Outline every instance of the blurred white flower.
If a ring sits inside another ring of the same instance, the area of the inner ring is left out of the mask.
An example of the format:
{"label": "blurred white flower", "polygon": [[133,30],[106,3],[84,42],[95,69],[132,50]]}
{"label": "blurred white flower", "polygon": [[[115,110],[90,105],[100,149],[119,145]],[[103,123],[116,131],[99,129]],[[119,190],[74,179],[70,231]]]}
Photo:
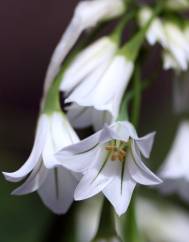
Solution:
{"label": "blurred white flower", "polygon": [[[169,20],[164,20],[160,18],[157,17],[157,18],[153,20],[146,34],[148,42],[152,45],[156,44],[154,43],[159,43],[164,48],[163,53],[164,69],[168,69],[172,68],[176,70],[176,71],[181,70],[186,70],[188,66],[189,58],[189,52],[188,37],[186,33],[186,30],[180,26],[176,22],[172,22]],[[139,24],[142,26],[148,21],[153,14],[153,10],[148,7],[142,8],[139,14]]]}
{"label": "blurred white flower", "polygon": [[138,224],[141,231],[146,241],[155,242],[188,242],[189,215],[186,211],[172,205],[166,205],[155,201],[142,198],[138,198],[137,201],[137,207],[136,212]]}
{"label": "blurred white flower", "polygon": [[154,133],[147,135],[142,138],[138,138],[135,130],[131,123],[127,122],[117,122],[109,126],[107,126],[102,130],[77,144],[66,148],[57,153],[57,160],[59,160],[58,165],[61,165],[74,172],[80,172],[84,175],[77,187],[74,196],[75,200],[81,200],[89,198],[103,191],[104,194],[114,207],[118,215],[121,215],[126,212],[134,189],[137,183],[145,185],[154,185],[158,184],[162,181],[150,171],[144,164],[141,159],[141,152],[144,157],[148,158],[150,154],[154,138]]}
{"label": "blurred white flower", "polygon": [[55,112],[49,115],[45,114],[41,114],[38,122],[35,140],[33,148],[31,153],[28,159],[25,163],[20,169],[15,172],[11,173],[3,173],[5,177],[8,181],[17,182],[22,180],[27,177],[26,181],[18,189],[14,190],[12,194],[17,195],[21,195],[31,193],[31,192],[38,191],[39,194],[44,203],[54,212],[58,214],[65,213],[69,208],[73,201],[73,197],[75,188],[77,183],[75,176],[71,172],[66,169],[62,167],[55,167],[56,161],[54,154],[63,147],[74,143],[79,141],[78,137],[72,129],[65,117],[59,112]]}
{"label": "blurred white flower", "polygon": [[72,102],[76,103],[81,106],[86,107],[93,107],[97,110],[103,111],[107,111],[111,114],[113,118],[117,118],[119,111],[121,100],[129,81],[133,71],[134,67],[133,61],[130,60],[123,55],[119,54],[116,54],[118,50],[118,44],[110,38],[104,37],[93,44],[83,51],[79,55],[71,65],[66,72],[62,81],[61,90],[69,94],[65,102]]}
{"label": "blurred white flower", "polygon": [[178,11],[179,10],[185,10],[189,9],[189,1],[187,0],[165,0],[165,6],[170,9]]}
{"label": "blurred white flower", "polygon": [[164,183],[160,186],[160,190],[164,193],[168,194],[177,192],[183,199],[189,201],[189,152],[188,154],[189,146],[189,122],[186,121],[181,123],[178,129],[175,140],[171,149],[165,161],[160,170],[159,176],[160,175],[164,181]]}
{"label": "blurred white flower", "polygon": [[61,64],[65,58],[76,42],[83,31],[89,28],[96,26],[101,21],[110,19],[116,17],[120,15],[124,12],[125,5],[123,0],[91,0],[89,1],[83,1],[79,2],[76,8],[72,19],[56,48],[53,54],[46,74],[44,91],[45,96],[53,80],[57,74],[59,70]]}
{"label": "blurred white flower", "polygon": [[[163,24],[160,18],[156,17],[151,23],[146,34],[147,41],[148,41],[150,45],[154,45],[157,42],[161,43],[164,46],[166,42],[166,36],[165,36]],[[152,16],[153,14],[153,10],[149,7],[143,7],[139,12],[138,21],[140,26],[143,27],[149,20]]]}

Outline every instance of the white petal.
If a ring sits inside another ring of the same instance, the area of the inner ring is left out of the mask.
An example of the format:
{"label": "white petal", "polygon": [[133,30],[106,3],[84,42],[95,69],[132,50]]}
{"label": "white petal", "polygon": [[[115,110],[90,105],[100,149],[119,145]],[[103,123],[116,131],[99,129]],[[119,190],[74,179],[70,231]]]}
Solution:
{"label": "white petal", "polygon": [[[69,102],[74,102],[81,106],[86,106],[86,99],[87,101],[87,106],[94,106],[90,97],[93,93],[94,90],[99,83],[109,64],[109,61],[106,61],[106,62],[99,65],[98,68],[95,69],[83,79],[80,85],[78,86],[77,87],[66,100],[66,102],[71,103]],[[85,67],[81,69],[84,70],[87,68]],[[73,76],[72,79],[73,81]],[[76,76],[78,76],[77,74]]]}
{"label": "white petal", "polygon": [[137,183],[145,185],[156,185],[162,183],[162,180],[158,177],[146,167],[146,165],[142,162],[139,151],[137,151],[137,147],[135,147],[135,145],[133,141],[131,145],[132,153],[128,154],[128,159],[127,163],[130,175]]}
{"label": "white petal", "polygon": [[80,154],[88,151],[92,149],[97,146],[100,142],[106,142],[110,140],[111,140],[111,130],[106,127],[104,129],[99,131],[87,138],[77,143],[64,148],[60,151],[59,150],[57,157],[58,155],[61,159],[61,156],[72,154]]}
{"label": "white petal", "polygon": [[160,170],[160,176],[164,178],[177,178],[188,177],[189,161],[188,155],[189,139],[189,123],[185,121],[181,123],[178,129],[175,140],[167,157],[165,161]]}
{"label": "white petal", "polygon": [[25,163],[20,169],[15,172],[11,173],[4,172],[3,174],[8,181],[16,182],[21,180],[26,176],[29,174],[39,161],[43,148],[45,144],[46,135],[48,128],[48,119],[46,115],[41,115],[41,116],[38,123],[37,128],[35,140],[32,151],[28,159]]}
{"label": "white petal", "polygon": [[154,137],[156,133],[154,132],[152,133],[151,133],[141,138],[136,139],[135,141],[138,147],[145,158],[149,158],[152,148],[154,141]]}
{"label": "white petal", "polygon": [[112,204],[114,206],[116,213],[120,216],[126,212],[130,202],[133,191],[136,185],[136,184],[130,177],[126,169],[124,171],[123,181],[121,178],[122,177],[121,170],[121,165],[117,175],[118,176],[115,176],[111,183],[110,183],[103,189],[103,193]]}
{"label": "white petal", "polygon": [[63,153],[58,153],[56,156],[59,161],[57,164],[60,166],[62,166],[74,172],[83,173],[87,171],[93,164],[95,161],[95,157],[98,155],[100,147],[99,149],[98,145],[97,147],[87,152],[80,154],[66,154],[65,152],[65,156]]}
{"label": "white petal", "polygon": [[80,53],[65,73],[64,77],[63,78],[62,83],[60,88],[62,91],[69,92],[76,86],[86,77],[93,71],[97,68],[101,67],[101,65],[107,65],[110,61],[115,53],[117,46],[113,41],[106,37],[100,39]]}
{"label": "white petal", "polygon": [[80,20],[80,24],[84,26],[87,28],[95,26],[98,22],[112,18],[116,17],[122,14],[125,8],[124,3],[122,0],[110,0],[112,1],[106,0],[94,0],[90,1],[83,1],[79,3],[77,9],[76,8],[76,13],[78,17]]}
{"label": "white petal", "polygon": [[41,198],[47,207],[57,214],[63,214],[67,212],[73,201],[73,196],[74,192],[77,182],[74,176],[70,172],[63,168],[57,168],[49,170],[47,177],[45,181],[38,191]]}
{"label": "white petal", "polygon": [[117,139],[122,140],[126,142],[127,142],[130,137],[134,139],[137,139],[138,137],[136,131],[134,127],[130,122],[126,121],[120,121],[122,122],[118,121],[120,122],[116,122],[111,125],[110,126],[110,127],[113,131],[117,133]]}
{"label": "white petal", "polygon": [[87,79],[82,85],[80,90],[81,96],[77,93],[69,99],[69,101],[74,101],[83,106],[92,106],[98,110],[106,110],[110,112],[114,117],[117,117],[119,111],[121,99],[130,79],[131,75],[133,71],[133,63],[127,60],[122,56],[116,56],[104,74],[99,80],[92,78],[94,87],[93,89],[87,89]]}
{"label": "white petal", "polygon": [[119,169],[119,163],[110,161],[110,160],[106,162],[105,166],[104,167],[104,162],[107,157],[107,152],[102,151],[100,155],[96,158],[96,165],[84,174],[84,175],[77,187],[75,191],[74,196],[75,200],[83,200],[91,197],[97,194],[103,190],[112,180],[117,173],[118,167]]}
{"label": "white petal", "polygon": [[47,168],[52,168],[57,165],[57,161],[55,155],[56,152],[62,148],[78,142],[79,140],[78,136],[76,134],[70,125],[67,120],[61,113],[57,113],[55,112],[50,118],[50,123],[48,132],[46,142],[43,153],[43,159],[44,163]]}
{"label": "white petal", "polygon": [[76,128],[80,129],[85,128],[91,126],[93,126],[95,131],[98,131],[103,128],[104,124],[109,124],[113,122],[113,120],[112,116],[109,112],[96,110],[92,107],[87,107],[79,106],[78,104],[74,103],[68,108],[68,112],[67,114],[70,121],[72,125]]}
{"label": "white petal", "polygon": [[181,70],[180,69],[180,65],[179,64],[175,58],[170,52],[166,51],[164,51],[163,54],[163,63],[164,61],[163,66],[165,70],[167,70],[171,69],[171,68],[177,71]]}
{"label": "white petal", "polygon": [[83,30],[82,27],[78,21],[77,17],[74,16],[65,32],[61,38],[55,50],[54,51],[49,64],[46,75],[45,80],[44,93],[46,97],[46,93],[47,95],[48,90],[59,71],[62,63],[65,58],[76,42]]}
{"label": "white petal", "polygon": [[31,193],[37,190],[38,190],[45,180],[47,175],[48,170],[43,166],[42,162],[39,162],[39,163],[33,171],[25,182],[19,187],[12,192],[12,195],[22,195]]}

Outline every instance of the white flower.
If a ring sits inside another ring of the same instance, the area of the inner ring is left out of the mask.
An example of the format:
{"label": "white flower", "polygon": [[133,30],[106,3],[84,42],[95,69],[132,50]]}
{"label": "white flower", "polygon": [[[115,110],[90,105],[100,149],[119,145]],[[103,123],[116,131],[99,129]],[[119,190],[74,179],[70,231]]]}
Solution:
{"label": "white flower", "polygon": [[[163,24],[160,18],[155,18],[151,23],[149,27],[147,32],[146,33],[146,37],[150,45],[154,45],[157,42],[161,43],[164,46],[166,42],[166,38],[165,36]],[[138,20],[140,26],[142,27],[149,21],[153,14],[153,12],[151,8],[149,7],[144,7],[139,11],[139,15]]]}
{"label": "white flower", "polygon": [[187,0],[166,0],[165,2],[165,6],[170,9],[178,11],[179,10],[185,10],[189,9],[189,1]]}
{"label": "white flower", "polygon": [[62,81],[61,90],[69,94],[65,102],[72,102],[76,103],[81,106],[88,107],[93,107],[98,110],[103,111],[108,111],[113,117],[117,118],[119,111],[121,100],[128,83],[133,71],[134,67],[133,61],[129,60],[124,56],[120,54],[116,54],[119,45],[109,38],[106,37],[99,40],[89,47],[82,52],[68,69]]}
{"label": "white flower", "polygon": [[167,37],[167,46],[163,46],[168,49],[173,57],[176,61],[178,66],[182,70],[186,70],[188,66],[189,56],[189,48],[188,41],[184,32],[184,30],[176,24],[172,22],[167,21],[164,24],[165,33]]}
{"label": "white flower", "polygon": [[54,52],[51,59],[46,75],[45,80],[45,86],[44,91],[45,96],[53,80],[57,74],[59,70],[61,64],[78,39],[82,32],[87,29],[95,26],[101,21],[110,19],[118,16],[122,14],[125,8],[124,1],[122,0],[91,0],[89,1],[83,1],[79,2],[76,8],[72,19],[68,27],[63,35]]}
{"label": "white flower", "polygon": [[158,201],[153,201],[153,199],[147,200],[149,199],[139,198],[137,201],[136,211],[138,226],[145,240],[145,241],[156,242],[188,242],[189,215],[187,211],[178,207],[174,205],[167,205],[163,204]]}
{"label": "white flower", "polygon": [[179,129],[178,129],[176,137],[172,147],[164,163],[160,170],[160,176],[163,178],[164,182],[160,187],[160,190],[165,193],[171,193],[176,192],[183,198],[188,201],[189,201],[189,188],[188,190],[189,184],[189,157],[188,153],[189,141],[189,122],[182,122],[180,125]]}
{"label": "white flower", "polygon": [[36,191],[38,191],[39,194],[44,203],[54,212],[58,214],[65,213],[69,208],[73,201],[73,196],[77,181],[75,177],[71,172],[64,168],[60,167],[55,167],[56,160],[54,154],[63,147],[78,142],[79,139],[72,129],[65,117],[59,112],[55,112],[49,115],[45,114],[42,114],[39,119],[37,127],[36,135],[34,145],[31,153],[27,161],[20,169],[15,172],[11,173],[4,173],[5,178],[9,181],[16,182],[20,181],[27,177],[27,178],[23,185],[22,185],[13,192],[14,195],[18,195],[27,194]]}
{"label": "white flower", "polygon": [[[152,22],[146,34],[148,42],[152,45],[156,43],[160,43],[164,50],[163,54],[164,68],[167,69],[172,68],[178,70],[186,70],[188,66],[189,58],[189,51],[188,38],[186,32],[185,34],[185,29],[183,29],[176,23],[167,20],[163,20],[157,17]],[[142,27],[148,20],[149,20],[153,13],[151,9],[146,7],[141,10],[139,14],[139,22]]]}
{"label": "white flower", "polygon": [[154,133],[139,139],[134,128],[129,122],[118,122],[107,127],[77,144],[64,149],[58,153],[56,157],[59,161],[57,164],[61,165],[74,172],[80,172],[84,175],[77,187],[74,196],[75,200],[81,200],[89,198],[101,192],[107,197],[114,207],[118,215],[123,214],[127,209],[134,189],[137,183],[145,185],[153,185],[158,184],[162,181],[150,171],[144,164],[141,159],[141,152],[144,157],[149,157],[151,150],[154,137]]}

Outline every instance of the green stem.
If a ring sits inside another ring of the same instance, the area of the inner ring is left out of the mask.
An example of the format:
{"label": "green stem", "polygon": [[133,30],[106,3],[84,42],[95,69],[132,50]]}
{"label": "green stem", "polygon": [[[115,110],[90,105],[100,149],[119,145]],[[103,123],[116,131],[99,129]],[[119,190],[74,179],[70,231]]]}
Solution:
{"label": "green stem", "polygon": [[132,111],[132,115],[131,120],[134,126],[137,127],[138,125],[140,113],[141,101],[141,89],[142,91],[141,82],[141,77],[140,68],[136,63],[136,67],[134,77],[134,84],[133,82],[134,86],[133,88],[134,92],[134,97]]}

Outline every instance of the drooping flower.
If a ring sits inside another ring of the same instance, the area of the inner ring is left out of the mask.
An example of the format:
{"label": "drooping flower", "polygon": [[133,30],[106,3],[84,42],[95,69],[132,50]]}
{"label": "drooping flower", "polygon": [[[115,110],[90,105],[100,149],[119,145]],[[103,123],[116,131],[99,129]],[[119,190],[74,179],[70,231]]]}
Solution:
{"label": "drooping flower", "polygon": [[11,173],[4,172],[4,176],[8,181],[17,182],[27,178],[25,182],[18,188],[11,193],[15,195],[20,195],[27,194],[32,192],[37,191],[43,202],[54,212],[58,214],[65,213],[69,208],[73,201],[74,192],[77,182],[76,178],[73,173],[62,167],[55,167],[56,161],[54,154],[63,147],[74,143],[79,141],[78,137],[72,129],[67,120],[62,113],[56,112],[51,113],[53,114],[41,114],[38,122],[35,140],[33,148],[31,153],[28,159],[25,163],[20,169],[15,172]]}
{"label": "drooping flower", "polygon": [[111,19],[120,15],[124,12],[125,5],[123,0],[92,0],[90,1],[83,1],[79,2],[75,9],[73,17],[70,23],[62,37],[55,50],[53,54],[46,74],[45,83],[44,93],[46,94],[53,80],[57,74],[59,70],[60,66],[64,59],[72,48],[76,42],[83,31],[89,28],[96,26],[99,22]]}
{"label": "drooping flower", "polygon": [[189,184],[189,157],[188,153],[189,141],[189,122],[186,121],[181,123],[178,129],[175,140],[171,149],[165,161],[160,170],[159,174],[165,182],[159,187],[161,191],[166,194],[177,193],[184,199],[188,201],[189,201],[189,188],[188,190]]}
{"label": "drooping flower", "polygon": [[[152,22],[146,34],[147,39],[150,44],[153,45],[158,42],[163,48],[163,53],[164,69],[168,69],[172,68],[176,70],[176,71],[185,70],[187,69],[189,60],[189,50],[188,39],[185,28],[182,28],[179,24],[179,23],[157,17]],[[145,7],[140,11],[139,16],[139,22],[142,27],[146,22],[152,16],[153,12],[149,7]]]}
{"label": "drooping flower", "polygon": [[127,122],[118,122],[106,127],[92,136],[75,145],[66,148],[57,153],[58,164],[74,172],[78,172],[83,173],[83,177],[76,188],[74,196],[75,200],[81,200],[89,198],[103,191],[104,194],[114,207],[118,215],[120,215],[126,212],[128,206],[134,189],[137,183],[145,185],[154,185],[158,184],[162,181],[150,171],[141,160],[141,153],[144,157],[148,158],[150,154],[154,137],[154,133],[147,135],[142,138],[138,138],[135,130],[131,123]]}
{"label": "drooping flower", "polygon": [[[82,113],[85,121],[84,123],[80,125],[81,121],[77,126],[81,126],[88,121],[88,125],[91,118],[98,115],[98,118],[109,123],[115,120],[118,115],[122,98],[131,76],[134,68],[134,62],[122,54],[117,54],[118,48],[118,43],[108,37],[104,37],[99,40],[80,53],[73,63],[71,65],[66,72],[62,81],[61,90],[66,93],[67,97],[66,102],[72,102],[78,105],[73,107],[69,113],[68,111],[68,116],[75,117],[78,113]],[[102,128],[99,124],[97,125],[93,122],[95,127]],[[80,106],[80,110],[75,109]]]}

